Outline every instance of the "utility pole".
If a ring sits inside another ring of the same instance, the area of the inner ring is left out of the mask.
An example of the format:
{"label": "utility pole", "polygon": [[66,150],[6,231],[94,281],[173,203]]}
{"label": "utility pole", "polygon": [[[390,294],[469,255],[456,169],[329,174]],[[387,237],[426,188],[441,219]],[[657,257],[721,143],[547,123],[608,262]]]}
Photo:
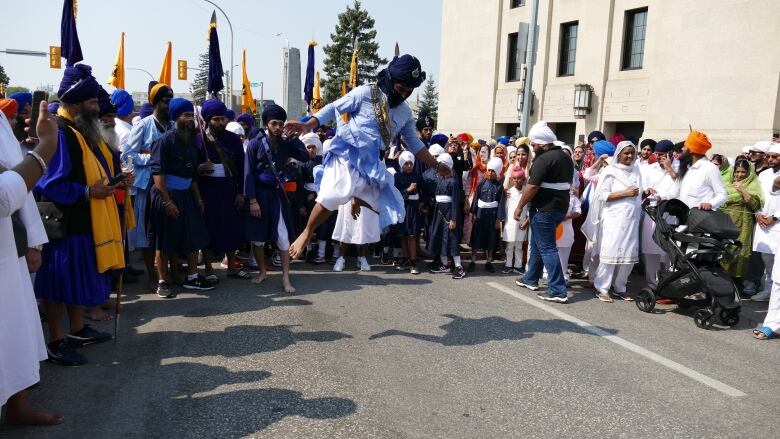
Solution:
{"label": "utility pole", "polygon": [[534,67],[536,55],[536,47],[538,14],[539,0],[533,0],[531,12],[531,20],[528,32],[528,37],[526,55],[525,75],[523,97],[523,103],[521,125],[521,131],[524,136],[528,135],[530,112],[533,97],[532,92],[532,87]]}

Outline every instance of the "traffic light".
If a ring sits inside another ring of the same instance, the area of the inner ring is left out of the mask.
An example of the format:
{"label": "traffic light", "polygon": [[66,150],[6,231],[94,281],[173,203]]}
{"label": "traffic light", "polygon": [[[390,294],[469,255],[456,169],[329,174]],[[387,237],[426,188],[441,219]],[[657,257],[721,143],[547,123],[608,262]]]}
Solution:
{"label": "traffic light", "polygon": [[178,60],[178,79],[181,80],[187,80],[187,61],[185,60]]}
{"label": "traffic light", "polygon": [[61,69],[61,48],[58,46],[50,46],[49,48],[50,68],[57,69]]}

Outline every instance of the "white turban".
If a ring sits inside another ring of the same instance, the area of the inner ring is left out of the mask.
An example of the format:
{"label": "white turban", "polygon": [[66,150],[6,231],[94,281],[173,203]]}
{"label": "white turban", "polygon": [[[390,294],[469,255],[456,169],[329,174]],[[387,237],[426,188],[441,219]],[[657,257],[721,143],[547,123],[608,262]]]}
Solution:
{"label": "white turban", "polygon": [[233,122],[229,122],[226,127],[226,130],[231,132],[239,136],[244,136],[245,132],[242,126],[238,123],[234,121]]}
{"label": "white turban", "polygon": [[741,151],[743,154],[747,154],[751,151],[752,147],[750,146],[744,146],[741,150]]}
{"label": "white turban", "polygon": [[507,146],[507,153],[510,157],[512,154],[516,154],[517,150],[517,147],[513,146],[509,146],[508,148]]}
{"label": "white turban", "polygon": [[428,148],[429,152],[433,157],[437,157],[443,154],[445,154],[445,152],[444,148],[437,144],[433,144],[435,145],[432,145]]}
{"label": "white turban", "polygon": [[406,164],[404,163],[411,162],[413,165],[415,162],[415,156],[409,151],[405,151],[400,154],[399,161],[401,167],[402,167]]}
{"label": "white turban", "polygon": [[441,153],[437,158],[437,162],[441,163],[445,165],[450,169],[452,169],[454,165],[453,158],[449,155],[451,154],[447,154]]}
{"label": "white turban", "polygon": [[775,154],[780,154],[780,143],[773,143],[767,152]]}
{"label": "white turban", "polygon": [[539,121],[531,127],[529,131],[528,136],[531,142],[535,144],[541,145],[545,145],[554,143],[557,139],[556,135],[554,133],[547,125],[546,121]]}
{"label": "white turban", "polygon": [[312,132],[301,135],[300,138],[301,142],[306,146],[310,145],[314,145],[316,148],[316,155],[321,156],[323,153],[323,146],[318,135]]}
{"label": "white turban", "polygon": [[759,151],[763,153],[767,153],[773,144],[771,141],[757,141],[750,149],[755,151]]}
{"label": "white turban", "polygon": [[332,138],[330,139],[326,139],[322,146],[322,149],[323,155],[329,151],[330,149],[331,144],[333,140]]}
{"label": "white turban", "polygon": [[492,157],[488,162],[487,165],[487,169],[492,170],[496,173],[497,176],[500,176],[503,169],[503,162],[500,158],[496,157]]}

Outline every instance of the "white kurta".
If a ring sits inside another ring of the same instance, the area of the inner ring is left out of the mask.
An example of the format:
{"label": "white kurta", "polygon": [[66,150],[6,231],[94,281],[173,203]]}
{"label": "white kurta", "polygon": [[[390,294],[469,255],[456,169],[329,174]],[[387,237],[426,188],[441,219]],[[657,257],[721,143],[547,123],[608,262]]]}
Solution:
{"label": "white kurta", "polygon": [[[638,262],[639,244],[639,221],[641,209],[641,197],[642,187],[639,172],[630,172],[617,169],[612,173],[602,174],[595,197],[604,204],[601,209],[599,227],[598,246],[593,249],[594,254],[598,255],[602,264],[633,264]],[[610,193],[626,190],[632,187],[639,187],[639,194],[635,197],[610,201],[606,201]]]}
{"label": "white kurta", "polygon": [[332,237],[335,241],[350,244],[355,244],[359,245],[379,242],[381,239],[381,231],[379,227],[379,218],[377,213],[364,207],[361,207],[361,212],[357,220],[353,219],[351,212],[351,201],[339,207],[337,218]]}
{"label": "white kurta", "polygon": [[[655,189],[658,197],[662,200],[668,200],[676,198],[679,194],[679,184],[671,178],[669,174],[663,170],[659,163],[647,164],[639,166],[643,184],[645,189]],[[657,245],[653,239],[653,235],[655,230],[655,222],[649,216],[645,215],[642,221],[641,240],[641,250],[643,254],[663,255],[665,252]]]}
{"label": "white kurta", "polygon": [[694,164],[689,166],[688,170],[680,183],[680,188],[679,199],[690,208],[698,207],[703,203],[711,203],[713,211],[719,209],[727,200],[728,194],[719,169],[713,164],[705,158],[701,158]]}
{"label": "white kurta", "polygon": [[522,196],[522,192],[513,186],[508,190],[509,194],[506,201],[506,218],[502,233],[502,240],[505,242],[522,242],[527,240],[528,228],[521,230],[520,225],[528,218],[528,208],[526,205],[521,213],[521,218],[519,222],[514,219],[514,213]]}
{"label": "white kurta", "polygon": [[[761,186],[765,201],[759,213],[774,216],[780,218],[780,197],[771,194],[774,179],[780,174],[770,168],[761,172],[758,177]],[[780,242],[780,224],[777,222],[765,229],[757,225],[754,229],[753,251],[768,254],[774,254],[777,247]]]}
{"label": "white kurta", "polygon": [[[566,219],[561,223],[562,231],[561,237],[556,242],[556,246],[559,248],[571,248],[574,242],[574,232],[572,223],[572,219]],[[581,214],[581,203],[578,197],[572,195],[570,198],[568,213],[577,213]]]}
{"label": "white kurta", "polygon": [[0,405],[5,404],[10,396],[33,385],[39,381],[39,362],[47,358],[43,335],[30,276],[28,272],[25,258],[18,258],[17,254],[10,215],[24,206],[29,198],[24,181],[18,173],[8,171],[0,174],[0,276],[4,285],[0,291]]}

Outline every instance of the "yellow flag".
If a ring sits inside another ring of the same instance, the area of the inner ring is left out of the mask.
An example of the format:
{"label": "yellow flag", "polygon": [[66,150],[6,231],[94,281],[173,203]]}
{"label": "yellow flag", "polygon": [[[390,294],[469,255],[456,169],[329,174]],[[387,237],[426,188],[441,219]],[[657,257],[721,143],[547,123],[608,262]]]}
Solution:
{"label": "yellow flag", "polygon": [[359,49],[356,44],[355,50],[354,48],[353,52],[350,67],[350,73],[349,84],[351,90],[357,87],[357,60]]}
{"label": "yellow flag", "polygon": [[249,81],[246,69],[246,49],[243,50],[242,69],[242,96],[241,100],[242,110],[241,108],[242,113],[246,112],[247,108],[251,109],[252,114],[256,112],[256,104],[252,94],[250,81]]}
{"label": "yellow flag", "polygon": [[109,78],[108,83],[118,89],[125,89],[125,74],[124,51],[124,38],[125,34],[122,31],[120,41],[120,45],[115,65]]}
{"label": "yellow flag", "polygon": [[172,62],[172,43],[168,41],[166,54],[159,75],[158,82],[166,85],[171,86]]}
{"label": "yellow flag", "polygon": [[[342,81],[341,93],[344,97],[347,93],[347,83],[346,81]],[[349,122],[349,114],[345,113],[341,115],[344,122]]]}
{"label": "yellow flag", "polygon": [[320,84],[320,76],[319,71],[316,71],[313,92],[312,100],[310,105],[311,107],[311,113],[314,114],[318,112],[322,107],[321,93]]}

